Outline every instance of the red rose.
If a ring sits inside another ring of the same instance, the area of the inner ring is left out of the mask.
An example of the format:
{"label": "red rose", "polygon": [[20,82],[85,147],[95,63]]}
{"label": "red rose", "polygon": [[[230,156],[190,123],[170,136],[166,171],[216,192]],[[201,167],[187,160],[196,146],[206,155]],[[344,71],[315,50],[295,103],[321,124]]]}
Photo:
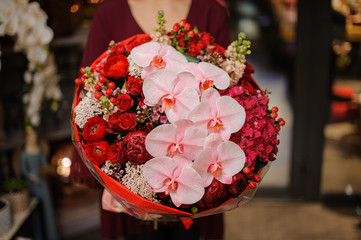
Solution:
{"label": "red rose", "polygon": [[129,93],[133,95],[137,95],[142,93],[142,79],[138,78],[135,78],[131,76],[129,76],[126,83],[126,88]]}
{"label": "red rose", "polygon": [[130,109],[132,106],[134,102],[134,100],[127,94],[121,94],[117,97],[117,101],[116,105],[121,112],[124,112]]}
{"label": "red rose", "polygon": [[146,150],[145,145],[145,141],[147,134],[148,133],[142,130],[139,130],[128,133],[122,142],[122,146],[123,158],[129,161],[130,163],[135,165],[144,163],[151,159],[152,157]]}
{"label": "red rose", "polygon": [[89,142],[84,145],[84,149],[86,153],[86,154],[90,161],[97,165],[100,165],[104,163],[106,159],[107,152],[109,145],[107,141],[100,141],[96,142]]}
{"label": "red rose", "polygon": [[112,163],[126,163],[127,161],[122,156],[122,142],[120,141],[114,141],[114,143],[113,144],[109,146],[107,153],[106,159],[110,161]]}
{"label": "red rose", "polygon": [[136,119],[136,114],[127,112],[123,113],[119,111],[110,116],[108,121],[108,125],[107,132],[113,133],[120,132],[134,128],[137,124]]}
{"label": "red rose", "polygon": [[247,177],[243,172],[239,172],[239,173],[233,176],[232,179],[232,183],[227,185],[227,189],[230,196],[235,198],[239,196],[247,186],[248,184],[247,180],[248,181]]}
{"label": "red rose", "polygon": [[228,199],[227,185],[223,184],[214,178],[212,182],[205,190],[205,191],[204,195],[201,200],[197,202],[197,205],[200,210],[204,210],[213,208],[218,206],[226,200]]}
{"label": "red rose", "polygon": [[113,56],[110,56],[108,57],[106,62],[104,65],[102,72],[104,76],[112,78],[118,78],[126,75],[128,71],[128,63],[127,58],[123,55],[117,55]]}
{"label": "red rose", "polygon": [[88,119],[84,127],[83,134],[83,138],[87,141],[98,141],[103,140],[106,134],[106,128],[107,124],[105,120],[102,118],[98,116],[95,116],[89,119]]}
{"label": "red rose", "polygon": [[214,37],[212,37],[210,33],[204,32],[200,33],[198,35],[205,44],[207,46],[211,44],[212,42],[213,44],[215,40]]}

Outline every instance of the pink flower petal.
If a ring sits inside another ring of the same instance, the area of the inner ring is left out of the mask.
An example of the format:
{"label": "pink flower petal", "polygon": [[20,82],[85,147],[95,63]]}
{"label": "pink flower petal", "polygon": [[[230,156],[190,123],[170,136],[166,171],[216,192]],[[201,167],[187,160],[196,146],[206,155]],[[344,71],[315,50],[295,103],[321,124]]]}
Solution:
{"label": "pink flower petal", "polygon": [[183,70],[185,67],[187,63],[187,60],[184,55],[179,52],[176,50],[171,46],[167,45],[162,45],[158,55],[164,57],[165,61],[165,68],[171,70],[178,72]]}
{"label": "pink flower petal", "polygon": [[170,196],[174,204],[178,207],[182,204],[191,204],[195,203],[200,200],[203,196],[205,190],[203,186],[203,182],[201,178],[197,172],[192,168],[188,167],[184,167],[186,168],[183,168],[180,175],[177,179],[178,186],[176,191],[172,191],[170,192]]}
{"label": "pink flower petal", "polygon": [[203,149],[205,138],[206,140],[207,134],[207,133],[195,127],[190,127],[185,131],[183,140],[182,142],[184,147],[184,151],[183,153],[185,157],[186,155],[189,159],[194,160]]}
{"label": "pink flower petal", "polygon": [[140,66],[143,67],[149,66],[154,57],[157,56],[159,51],[161,47],[159,43],[153,42],[149,42],[138,46],[132,49],[130,56],[135,63]]}
{"label": "pink flower petal", "polygon": [[169,94],[174,87],[177,78],[177,74],[175,72],[168,70],[159,70],[157,71],[152,73],[148,75],[148,77],[144,80],[143,85],[143,90],[144,96],[148,103],[152,105],[158,104],[165,95]]}
{"label": "pink flower petal", "polygon": [[195,124],[191,121],[186,119],[182,119],[177,121],[173,124],[177,127],[177,130],[175,140],[178,141],[182,141],[184,137],[184,132],[189,128],[193,126]]}
{"label": "pink flower petal", "polygon": [[175,103],[173,107],[171,109],[170,107],[166,108],[165,112],[168,118],[169,122],[173,123],[174,122],[181,119],[186,118],[187,118],[189,114],[199,103],[199,96],[196,90],[192,88],[185,88],[179,95],[175,96]]}
{"label": "pink flower petal", "polygon": [[172,159],[168,157],[158,157],[152,159],[148,161],[144,164],[143,173],[144,178],[146,179],[155,192],[164,192],[167,188],[167,186],[164,186],[164,182],[169,178],[172,178],[174,172],[178,165],[177,162]]}
{"label": "pink flower petal", "polygon": [[245,163],[246,158],[243,150],[235,143],[230,141],[227,141],[220,144],[217,149],[218,154],[218,158],[217,161],[222,167],[222,173],[221,178],[216,178],[221,182],[227,184],[229,184],[229,178],[241,171]]}
{"label": "pink flower petal", "polygon": [[150,154],[154,157],[167,156],[168,154],[169,146],[171,146],[176,140],[177,127],[175,125],[171,124],[165,124],[157,127],[152,130],[147,136],[145,141],[145,145],[146,149],[148,152]]}
{"label": "pink flower petal", "polygon": [[213,117],[217,116],[217,111],[216,104],[217,100],[221,97],[219,93],[216,89],[212,88],[209,88],[205,91],[204,91],[201,97],[201,102],[208,102],[211,108],[211,114]]}
{"label": "pink flower petal", "polygon": [[239,131],[243,125],[245,121],[246,114],[244,108],[234,99],[228,96],[222,96],[222,97],[218,99],[216,104],[218,112],[218,117],[222,122],[225,127],[231,133],[233,133]]}
{"label": "pink flower petal", "polygon": [[198,173],[201,177],[203,182],[203,186],[206,187],[210,185],[213,179],[213,175],[209,174],[208,171],[209,166],[213,163],[215,159],[213,158],[212,157],[212,149],[207,147],[203,150],[202,150],[193,164],[193,167]]}
{"label": "pink flower petal", "polygon": [[172,88],[172,93],[175,95],[177,95],[184,91],[185,88],[194,88],[196,91],[198,88],[198,84],[196,80],[192,74],[187,72],[179,72],[177,76],[178,79],[176,84],[175,85],[173,90]]}
{"label": "pink flower petal", "polygon": [[188,118],[189,119],[193,121],[195,125],[196,126],[200,128],[204,131],[208,132],[208,123],[213,116],[211,114],[211,107],[209,103],[205,102],[201,102],[189,113]]}
{"label": "pink flower petal", "polygon": [[229,86],[230,82],[230,78],[227,72],[226,72],[222,69],[212,64],[205,62],[200,62],[198,65],[199,68],[206,80],[211,80],[215,83],[214,84],[218,89],[223,90],[227,88]]}

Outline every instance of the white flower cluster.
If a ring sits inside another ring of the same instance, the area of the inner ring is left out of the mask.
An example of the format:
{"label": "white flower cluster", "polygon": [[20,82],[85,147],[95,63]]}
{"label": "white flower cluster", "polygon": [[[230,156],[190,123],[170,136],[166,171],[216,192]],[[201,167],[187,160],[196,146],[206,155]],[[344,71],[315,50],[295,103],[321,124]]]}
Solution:
{"label": "white flower cluster", "polygon": [[88,119],[96,115],[100,115],[102,114],[102,110],[100,105],[97,99],[93,98],[84,97],[74,109],[75,113],[75,118],[74,120],[77,125],[82,129],[83,129]]}
{"label": "white flower cluster", "polygon": [[136,78],[140,78],[141,76],[142,70],[143,68],[139,66],[135,63],[134,62],[130,56],[129,55],[127,59],[129,64],[128,70],[129,68],[129,75]]}
{"label": "white flower cluster", "polygon": [[121,183],[131,191],[134,193],[139,195],[151,201],[156,203],[160,203],[160,201],[156,198],[156,194],[152,191],[151,187],[147,181],[143,176],[143,169],[144,165],[132,165],[132,164],[128,162],[125,169],[126,174],[122,177]]}
{"label": "white flower cluster", "polygon": [[53,31],[46,25],[47,17],[46,13],[41,9],[39,3],[34,1],[30,3],[26,0],[0,0],[0,36],[8,35],[11,36],[16,36],[15,50],[24,51],[29,61],[29,70],[34,70],[38,64],[44,64],[49,53],[45,47],[49,44],[53,37]]}
{"label": "white flower cluster", "polygon": [[150,33],[150,37],[152,38],[152,41],[157,42],[162,45],[170,45],[171,41],[168,35],[164,34],[160,33],[162,32],[156,31],[154,31]]}
{"label": "white flower cluster", "polygon": [[41,9],[39,3],[34,1],[29,3],[28,0],[0,0],[0,36],[8,35],[15,38],[15,51],[23,51],[29,62],[28,69],[24,75],[25,82],[31,86],[31,91],[23,96],[23,101],[26,106],[26,114],[30,121],[30,124],[36,127],[40,125],[40,111],[42,100],[44,99],[59,101],[62,96],[60,89],[58,85],[59,79],[53,56],[49,56],[48,45],[53,38],[53,30],[46,25],[47,17],[46,13]]}
{"label": "white flower cluster", "polygon": [[240,53],[236,50],[236,41],[233,41],[228,47],[224,54],[227,59],[222,63],[221,64],[222,69],[226,71],[230,75],[231,79],[230,86],[235,86],[243,75],[246,67],[245,62],[246,62],[245,55]]}

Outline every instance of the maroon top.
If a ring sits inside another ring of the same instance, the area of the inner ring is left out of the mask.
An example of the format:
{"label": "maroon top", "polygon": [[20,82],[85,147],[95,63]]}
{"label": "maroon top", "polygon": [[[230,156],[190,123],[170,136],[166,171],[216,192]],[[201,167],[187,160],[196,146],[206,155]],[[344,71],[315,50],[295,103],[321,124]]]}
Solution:
{"label": "maroon top", "polygon": [[[82,66],[90,66],[95,59],[107,50],[108,45],[111,40],[118,42],[128,38],[134,35],[144,33],[132,15],[127,0],[107,0],[97,8],[94,15],[82,61]],[[215,37],[217,43],[224,47],[228,45],[230,41],[228,20],[226,10],[219,4],[215,1],[209,0],[192,0],[191,6],[186,19],[192,26],[197,26],[200,32],[208,32]]]}
{"label": "maroon top", "polygon": [[[107,0],[97,7],[90,30],[87,43],[82,60],[82,66],[88,66],[106,50],[111,40],[118,42],[128,38],[134,35],[144,33],[132,15],[127,0]],[[208,32],[215,37],[217,43],[224,47],[228,45],[230,41],[229,28],[226,9],[217,2],[221,0],[192,0],[189,12],[186,20],[193,26],[197,26],[200,32]],[[152,224],[145,223],[127,215],[101,210],[101,231],[103,236],[110,238],[116,238],[135,235],[142,234],[141,239],[159,239],[159,233],[156,236],[149,232],[153,228]],[[193,239],[194,234],[200,236],[204,239],[223,239],[223,218],[222,214],[219,214],[197,219],[188,233],[182,232],[183,227],[181,223],[170,223],[161,226],[164,231],[169,231],[175,235],[179,234],[178,238],[188,239]],[[72,169],[72,175],[75,181],[81,179],[87,183],[94,183],[94,179],[90,175],[80,158],[76,155]],[[170,229],[164,230],[165,225]],[[164,238],[171,239],[169,235]],[[189,234],[189,236],[184,235],[184,238],[182,234]]]}

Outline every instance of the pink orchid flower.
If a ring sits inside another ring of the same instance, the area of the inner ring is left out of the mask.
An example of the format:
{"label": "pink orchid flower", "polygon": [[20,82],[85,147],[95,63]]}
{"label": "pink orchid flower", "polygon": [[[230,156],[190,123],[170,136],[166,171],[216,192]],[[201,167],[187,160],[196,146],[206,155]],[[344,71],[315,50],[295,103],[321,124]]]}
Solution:
{"label": "pink orchid flower", "polygon": [[204,92],[201,97],[201,103],[196,106],[190,113],[187,118],[191,120],[195,123],[195,125],[206,131],[210,133],[214,132],[220,134],[224,140],[228,140],[231,134],[240,130],[243,125],[245,121],[246,114],[244,108],[234,99],[228,96],[221,96],[217,90],[213,88],[210,88]]}
{"label": "pink orchid flower", "polygon": [[236,143],[229,141],[223,141],[220,135],[213,133],[206,138],[205,144],[205,148],[199,155],[195,161],[193,167],[200,175],[204,183],[204,187],[209,186],[213,180],[215,178],[222,183],[227,184],[232,184],[232,177],[236,174],[241,171],[245,163],[246,158],[244,152]]}
{"label": "pink orchid flower", "polygon": [[203,150],[204,142],[207,136],[206,132],[203,131],[195,127],[192,121],[183,119],[179,120],[173,124],[167,124],[161,125],[153,129],[147,136],[145,141],[145,145],[147,150],[153,157],[168,156],[173,157],[176,155],[180,155],[185,157],[193,161],[199,153]]}
{"label": "pink orchid flower", "polygon": [[199,87],[200,91],[204,91],[211,87],[215,86],[217,88],[221,90],[225,89],[229,86],[230,82],[230,78],[227,72],[226,72],[222,69],[212,64],[205,62],[195,63],[191,62],[189,63],[188,63],[184,71],[186,71],[192,73],[195,77],[198,83],[199,83]]}
{"label": "pink orchid flower", "polygon": [[195,203],[201,199],[204,194],[203,182],[200,176],[193,168],[189,167],[185,167],[177,161],[177,157],[174,159],[164,156],[162,157],[157,157],[150,160],[144,164],[143,175],[148,182],[152,188],[154,192],[163,192],[168,195],[169,194],[174,204],[178,207],[182,204],[191,204]]}
{"label": "pink orchid flower", "polygon": [[172,46],[166,45],[161,45],[156,42],[149,42],[136,47],[130,52],[130,57],[137,65],[143,67],[142,74],[142,79],[145,79],[148,75],[150,73],[160,69],[169,69],[177,72],[181,71],[186,66],[187,60],[184,55],[177,51]]}
{"label": "pink orchid flower", "polygon": [[196,89],[198,86],[193,75],[187,72],[176,73],[176,72],[169,70],[163,69],[152,73],[143,81],[143,92],[147,105],[152,106],[157,104],[161,105],[167,116],[168,120],[172,123],[180,119],[186,119],[191,110],[200,103],[199,96]]}

